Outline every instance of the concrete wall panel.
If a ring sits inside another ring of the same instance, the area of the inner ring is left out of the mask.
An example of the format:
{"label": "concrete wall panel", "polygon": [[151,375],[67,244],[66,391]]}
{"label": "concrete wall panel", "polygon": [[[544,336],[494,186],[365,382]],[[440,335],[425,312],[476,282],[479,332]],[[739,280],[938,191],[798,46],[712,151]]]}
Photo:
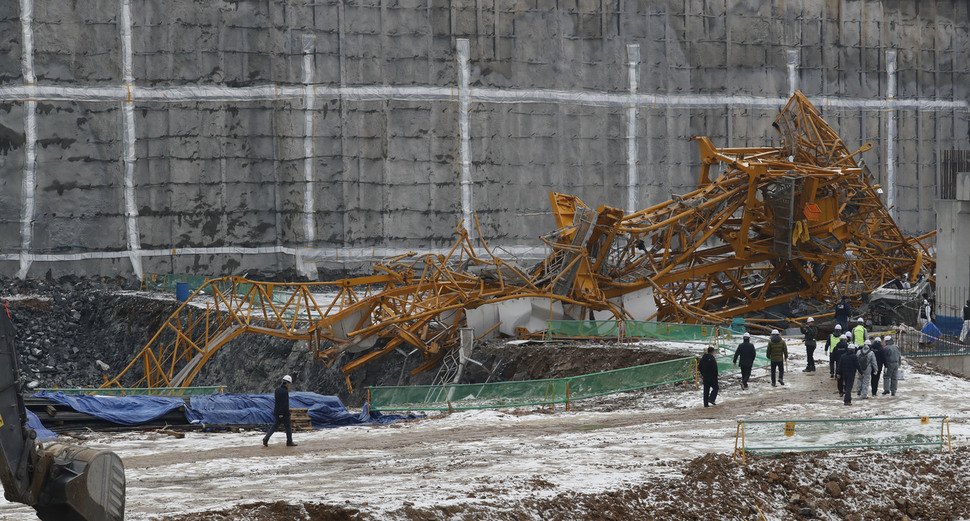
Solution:
{"label": "concrete wall panel", "polygon": [[[585,105],[574,101],[534,103],[473,101],[467,114],[459,112],[456,38],[469,39],[470,89],[519,89],[542,97],[551,89],[571,95],[624,94],[629,89],[626,45],[640,45],[639,94],[711,95],[711,107],[639,106],[636,130],[639,204],[647,206],[693,189],[700,163],[693,135],[707,135],[720,146],[779,144],[770,126],[778,111],[737,100],[785,98],[790,88],[788,52],[797,51],[796,86],[812,99],[877,100],[889,95],[886,50],[897,50],[896,99],[965,102],[969,96],[970,18],[965,1],[935,0],[916,3],[885,0],[703,0],[539,1],[371,0],[364,2],[193,2],[185,0],[131,0],[131,46],[135,86],[183,89],[229,88],[273,86],[275,99],[135,99],[133,129],[127,126],[122,102],[40,99],[34,114],[38,122],[33,253],[49,252],[72,245],[126,253],[125,135],[133,137],[134,224],[143,249],[234,247],[447,247],[463,214],[460,183],[463,158],[470,163],[472,206],[491,245],[532,245],[553,226],[548,210],[548,191],[573,192],[590,205],[627,206],[627,105]],[[852,150],[871,140],[875,147],[862,156],[878,182],[887,183],[887,161],[895,162],[898,221],[909,234],[934,229],[933,194],[939,149],[970,149],[966,109],[872,110],[818,105]],[[123,55],[120,1],[89,0],[82,9],[55,0],[34,0],[32,63],[40,86],[120,87]],[[6,2],[0,9],[0,75],[0,251],[7,261],[21,252],[22,186],[25,161],[25,95],[8,90],[23,85],[23,35],[17,2]],[[190,258],[144,258],[145,265],[217,274],[214,269],[286,268],[287,254],[206,254]],[[299,88],[309,72],[318,92],[344,86],[438,88],[451,95],[429,102],[399,91],[376,101],[318,97],[307,111]],[[462,156],[459,120],[467,116],[469,156]],[[313,37],[312,72],[304,70],[304,37]],[[91,261],[92,269],[118,270],[116,261]],[[888,133],[891,116],[897,117],[895,135]],[[80,214],[93,225],[70,222]]]}

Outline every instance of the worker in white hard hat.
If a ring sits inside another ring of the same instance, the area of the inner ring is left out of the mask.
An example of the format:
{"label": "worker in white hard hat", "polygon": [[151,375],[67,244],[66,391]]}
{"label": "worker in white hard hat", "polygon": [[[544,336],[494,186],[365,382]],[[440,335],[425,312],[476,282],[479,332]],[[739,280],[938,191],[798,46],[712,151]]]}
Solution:
{"label": "worker in white hard hat", "polygon": [[867,331],[864,324],[864,320],[861,316],[857,320],[857,325],[853,328],[852,333],[853,337],[852,339],[855,344],[860,347],[864,344],[866,339],[868,338]]}
{"label": "worker in white hard hat", "polygon": [[834,379],[836,377],[836,373],[835,369],[837,358],[834,357],[834,352],[838,343],[841,339],[842,333],[842,325],[836,324],[833,332],[828,339],[826,346],[827,353],[829,356],[830,378]]}
{"label": "worker in white hard hat", "polygon": [[262,442],[264,446],[268,446],[269,439],[282,424],[285,429],[287,442],[285,446],[292,447],[298,445],[292,441],[292,431],[290,410],[289,403],[289,388],[292,382],[292,378],[289,374],[282,377],[281,385],[276,389],[274,399],[274,409],[273,411],[274,421],[271,427],[263,438]]}
{"label": "worker in white hard hat", "polygon": [[840,376],[839,365],[841,358],[849,349],[849,334],[841,334],[836,342],[835,347],[830,356],[830,360],[834,365],[835,378],[837,379],[837,387],[839,395],[843,397],[844,389],[844,382]]}
{"label": "worker in white hard hat", "polygon": [[807,361],[807,365],[803,372],[813,372],[816,370],[815,366],[814,353],[817,346],[817,341],[816,339],[818,331],[817,325],[815,326],[813,317],[807,317],[806,325],[800,329],[804,335],[804,341],[806,349]]}
{"label": "worker in white hard hat", "polygon": [[932,317],[932,312],[930,304],[927,299],[924,298],[919,308],[919,318],[920,330],[924,327],[931,321]]}
{"label": "worker in white hard hat", "polygon": [[788,354],[787,345],[780,335],[778,329],[772,330],[766,351],[766,355],[771,364],[772,387],[776,387],[776,369],[777,371],[777,382],[784,386],[784,363],[788,358]]}

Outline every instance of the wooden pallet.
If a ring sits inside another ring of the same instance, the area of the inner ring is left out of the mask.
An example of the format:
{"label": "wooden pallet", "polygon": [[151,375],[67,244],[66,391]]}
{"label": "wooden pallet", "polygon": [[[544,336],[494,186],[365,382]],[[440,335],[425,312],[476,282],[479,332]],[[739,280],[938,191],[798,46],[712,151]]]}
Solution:
{"label": "wooden pallet", "polygon": [[310,419],[307,408],[290,408],[291,422],[291,426],[294,431],[305,430],[312,430],[311,420]]}

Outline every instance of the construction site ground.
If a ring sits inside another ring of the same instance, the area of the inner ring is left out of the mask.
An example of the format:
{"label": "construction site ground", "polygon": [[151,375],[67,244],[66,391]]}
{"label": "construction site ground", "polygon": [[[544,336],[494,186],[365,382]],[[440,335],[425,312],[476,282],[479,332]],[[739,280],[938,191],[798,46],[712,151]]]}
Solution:
{"label": "construction site ground", "polygon": [[[296,447],[284,447],[284,436],[277,434],[266,449],[259,442],[263,432],[188,432],[183,440],[160,432],[84,433],[69,441],[116,451],[124,460],[128,477],[127,518],[132,521],[439,520],[700,519],[970,519],[970,505],[964,501],[966,481],[970,480],[970,381],[904,360],[905,377],[896,395],[856,401],[844,407],[822,361],[817,373],[804,373],[805,357],[800,341],[790,340],[792,354],[784,386],[772,387],[766,369],[755,369],[749,390],[741,391],[736,373],[723,377],[717,407],[703,408],[700,390],[680,384],[581,401],[568,412],[563,407],[433,413],[424,418],[383,426],[351,427],[295,433]],[[953,454],[929,450],[890,452],[862,449],[749,456],[743,466],[733,459],[738,419],[867,418],[948,415]],[[3,501],[0,505],[0,520],[34,519],[32,509]],[[700,346],[658,344],[659,351],[700,350]]]}

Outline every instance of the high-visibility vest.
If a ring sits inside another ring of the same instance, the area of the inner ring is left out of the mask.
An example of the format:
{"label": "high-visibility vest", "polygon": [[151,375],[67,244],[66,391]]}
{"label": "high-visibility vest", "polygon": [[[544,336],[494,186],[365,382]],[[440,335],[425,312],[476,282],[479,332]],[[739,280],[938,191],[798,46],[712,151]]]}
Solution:
{"label": "high-visibility vest", "polygon": [[853,330],[854,340],[857,345],[863,345],[866,338],[866,329],[862,324],[858,324]]}
{"label": "high-visibility vest", "polygon": [[832,353],[840,340],[841,335],[837,335],[833,333],[830,337],[829,344],[829,353]]}

